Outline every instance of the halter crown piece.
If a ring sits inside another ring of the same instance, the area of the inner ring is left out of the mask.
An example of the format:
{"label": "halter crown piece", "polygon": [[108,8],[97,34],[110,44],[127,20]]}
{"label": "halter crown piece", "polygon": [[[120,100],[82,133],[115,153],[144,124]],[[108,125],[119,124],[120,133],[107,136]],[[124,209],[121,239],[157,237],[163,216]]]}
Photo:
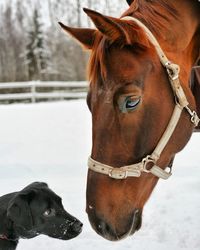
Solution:
{"label": "halter crown piece", "polygon": [[[88,168],[96,172],[107,175],[112,178],[117,179],[124,179],[128,177],[140,177],[143,172],[152,174],[159,178],[168,179],[172,175],[171,170],[168,172],[156,165],[156,163],[172,135],[180,119],[181,114],[184,108],[188,112],[191,117],[191,121],[195,127],[199,124],[200,120],[196,112],[191,110],[189,107],[189,103],[186,96],[180,83],[179,77],[179,73],[180,69],[179,65],[174,64],[169,61],[159,44],[157,40],[150,30],[140,21],[133,17],[128,16],[121,18],[124,20],[128,20],[133,21],[144,30],[149,40],[154,46],[159,57],[161,63],[164,67],[166,69],[171,86],[175,96],[176,103],[170,120],[166,129],[156,147],[152,154],[147,156],[143,158],[141,162],[134,164],[117,168],[98,162],[89,157],[88,162]],[[149,168],[148,166],[152,166]]]}

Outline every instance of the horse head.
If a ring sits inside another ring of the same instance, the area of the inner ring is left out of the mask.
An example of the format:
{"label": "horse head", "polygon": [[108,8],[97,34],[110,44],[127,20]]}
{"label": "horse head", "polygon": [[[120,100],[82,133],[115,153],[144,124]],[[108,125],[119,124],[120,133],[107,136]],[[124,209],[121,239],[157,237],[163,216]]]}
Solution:
{"label": "horse head", "polygon": [[[110,17],[88,9],[83,9],[92,20],[97,29],[87,29],[73,28],[60,24],[64,29],[80,42],[83,46],[91,51],[89,67],[89,76],[90,86],[87,99],[87,103],[92,115],[93,132],[91,157],[97,161],[117,168],[139,162],[153,151],[163,134],[172,115],[175,102],[174,97],[167,74],[160,62],[154,46],[149,41],[144,31],[135,23],[128,20]],[[128,178],[119,180],[113,179],[108,176],[89,170],[87,184],[87,213],[92,226],[97,233],[110,240],[118,240],[132,234],[141,228],[143,207],[150,196],[158,180],[156,176],[143,172],[139,178]],[[175,130],[157,163],[163,169],[170,165],[175,154],[185,146],[192,134],[193,128],[187,113],[183,112]],[[184,89],[190,103],[194,107],[194,101],[189,89],[185,85]]]}

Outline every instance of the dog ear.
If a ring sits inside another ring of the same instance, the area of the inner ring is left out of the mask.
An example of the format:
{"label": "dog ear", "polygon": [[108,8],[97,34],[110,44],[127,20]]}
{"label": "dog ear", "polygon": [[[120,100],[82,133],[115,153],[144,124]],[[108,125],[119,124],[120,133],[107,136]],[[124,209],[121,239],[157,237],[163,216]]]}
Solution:
{"label": "dog ear", "polygon": [[29,185],[25,188],[22,190],[31,190],[35,188],[48,188],[48,185],[46,183],[42,182],[33,182],[33,183]]}
{"label": "dog ear", "polygon": [[28,193],[29,194],[19,192],[10,202],[8,206],[7,213],[7,217],[13,221],[16,226],[25,229],[26,231],[30,230],[33,226],[33,219],[31,213],[31,209],[29,205],[31,199],[33,198],[34,192]]}

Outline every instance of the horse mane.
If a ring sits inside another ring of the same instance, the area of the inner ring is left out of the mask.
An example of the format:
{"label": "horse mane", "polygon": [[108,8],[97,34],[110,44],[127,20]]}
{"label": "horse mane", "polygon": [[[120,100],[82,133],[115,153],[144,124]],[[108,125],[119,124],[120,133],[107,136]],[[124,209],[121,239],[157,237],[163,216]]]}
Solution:
{"label": "horse mane", "polygon": [[[161,35],[163,29],[167,30],[169,27],[169,20],[172,18],[178,20],[178,13],[172,5],[172,4],[165,0],[134,0],[133,4],[130,7],[122,16],[133,16],[141,21],[149,27],[152,32],[158,35]],[[103,79],[107,76],[106,63],[106,56],[109,52],[109,47],[115,42],[120,48],[127,44],[123,44],[123,40],[119,40],[114,42],[110,41],[107,37],[97,30],[96,32],[96,36],[91,54],[90,59],[88,66],[88,75],[89,81],[95,83],[99,82],[100,75]],[[121,24],[128,34],[130,34],[132,46],[135,52],[140,51],[146,47],[150,46],[149,42],[144,32],[137,33],[139,28],[133,23],[129,23],[125,22]],[[113,18],[114,21],[117,22],[118,18]],[[101,74],[98,73],[101,72]]]}
{"label": "horse mane", "polygon": [[171,23],[171,19],[177,20],[179,16],[178,12],[174,7],[172,3],[172,1],[160,0],[134,0],[132,5],[130,7],[123,15],[124,16],[133,16],[138,19],[142,22],[154,33],[160,36],[163,29],[167,30],[168,27],[169,29],[169,20]]}

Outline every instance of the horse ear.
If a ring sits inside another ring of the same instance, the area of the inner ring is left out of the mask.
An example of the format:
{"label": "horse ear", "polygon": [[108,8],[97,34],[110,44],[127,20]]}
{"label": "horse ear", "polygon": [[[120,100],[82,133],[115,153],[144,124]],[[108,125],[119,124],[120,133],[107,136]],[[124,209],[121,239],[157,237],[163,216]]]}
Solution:
{"label": "horse ear", "polygon": [[127,34],[123,28],[122,25],[123,25],[123,21],[118,19],[106,16],[103,15],[95,11],[88,9],[84,8],[85,13],[90,17],[95,25],[99,31],[110,39],[114,41],[120,39],[124,41],[128,44],[130,43],[130,40]]}
{"label": "horse ear", "polygon": [[82,44],[85,48],[90,49],[92,49],[96,34],[96,30],[94,29],[75,28],[69,27],[60,22],[59,23],[60,25],[63,29],[65,31],[68,33]]}
{"label": "horse ear", "polygon": [[126,0],[129,5],[131,5],[134,0]]}

